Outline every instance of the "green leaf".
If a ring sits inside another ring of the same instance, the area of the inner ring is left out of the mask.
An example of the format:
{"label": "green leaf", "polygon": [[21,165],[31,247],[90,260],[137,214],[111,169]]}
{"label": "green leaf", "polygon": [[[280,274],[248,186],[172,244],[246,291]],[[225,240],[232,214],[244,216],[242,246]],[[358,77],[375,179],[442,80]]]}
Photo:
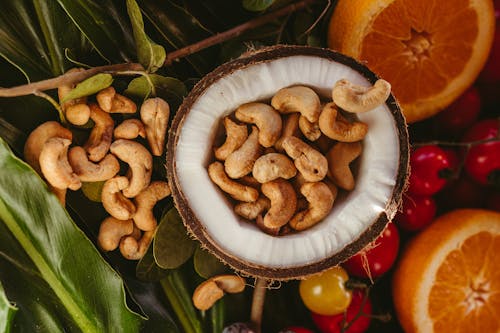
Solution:
{"label": "green leaf", "polygon": [[203,278],[207,279],[213,276],[226,273],[231,270],[225,265],[217,258],[206,250],[204,250],[199,247],[195,250],[194,259],[194,267],[196,272]]}
{"label": "green leaf", "polygon": [[[125,303],[125,294],[122,280],[102,258],[94,246],[72,221],[55,196],[51,194],[39,176],[26,164],[14,156],[4,141],[0,140],[0,217],[2,226],[10,231],[0,233],[0,247],[23,249],[19,251],[11,251],[10,261],[25,272],[35,272],[46,285],[57,301],[56,308],[64,319],[85,332],[121,331],[126,332],[137,332],[142,318],[129,310]],[[17,288],[26,288],[26,281],[20,281]],[[17,305],[22,300],[12,299]],[[26,311],[32,311],[28,304]]]}
{"label": "green leaf", "polygon": [[210,308],[209,313],[209,315],[212,333],[219,333],[223,331],[225,325],[226,315],[226,303],[224,299],[225,298],[223,298],[219,300]]}
{"label": "green leaf", "polygon": [[263,11],[269,8],[277,0],[243,0],[242,3],[244,8],[250,11],[255,11],[255,12],[259,11]]}
{"label": "green leaf", "polygon": [[111,74],[100,73],[93,76],[81,82],[64,97],[61,103],[74,99],[91,95],[96,93],[112,85],[113,79]]}
{"label": "green leaf", "polygon": [[134,52],[133,43],[133,38],[123,6],[118,6],[116,1],[110,0],[57,0],[68,16],[90,43],[93,47],[102,57],[110,62],[118,62],[129,61]]}
{"label": "green leaf", "polygon": [[[134,79],[129,83],[128,87],[123,93],[129,97],[133,97],[139,100],[144,100],[150,96],[153,89],[156,96],[165,99],[171,106],[174,105],[179,106],[187,92],[185,85],[179,80],[175,78],[162,76],[157,74],[149,74],[148,77],[142,76]],[[171,109],[175,109],[172,106]]]}
{"label": "green leaf", "polygon": [[170,270],[159,267],[156,262],[153,255],[153,247],[149,246],[148,250],[145,255],[141,258],[136,267],[136,274],[137,278],[143,281],[159,281],[167,276],[170,272]]}
{"label": "green leaf", "polygon": [[0,282],[0,333],[7,333],[11,331],[11,325],[15,314],[18,309],[10,303],[5,294],[2,284]]}
{"label": "green leaf", "polygon": [[189,238],[186,229],[178,212],[175,208],[171,208],[162,218],[160,223],[157,229],[153,243],[153,252],[156,263],[162,268],[167,269],[174,269],[180,266],[188,260],[192,255],[196,247],[196,242]]}
{"label": "green leaf", "polygon": [[135,0],[126,0],[127,9],[132,25],[134,38],[136,46],[137,55],[139,61],[148,72],[154,72],[163,66],[166,56],[165,48],[153,42],[146,34],[144,28],[144,23],[142,17],[141,11]]}

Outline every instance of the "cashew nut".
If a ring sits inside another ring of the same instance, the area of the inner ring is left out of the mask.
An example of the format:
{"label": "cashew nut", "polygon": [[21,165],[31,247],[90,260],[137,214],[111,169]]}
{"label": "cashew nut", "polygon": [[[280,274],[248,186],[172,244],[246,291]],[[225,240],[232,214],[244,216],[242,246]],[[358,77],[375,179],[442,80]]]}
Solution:
{"label": "cashew nut", "polygon": [[283,128],[281,137],[279,138],[275,144],[275,148],[279,151],[283,151],[282,143],[284,139],[290,136],[294,136],[299,137],[301,131],[299,129],[299,122],[300,114],[298,113],[291,113],[293,114],[286,115],[283,124]]}
{"label": "cashew nut", "polygon": [[[71,90],[75,88],[75,84],[65,84],[58,87],[58,97],[59,101],[62,101]],[[82,97],[75,99],[69,100],[63,103],[61,103],[61,106],[62,110],[66,113],[68,108],[71,106],[79,104],[85,104],[86,102],[86,97]],[[73,68],[67,71],[66,70],[66,74],[84,71],[84,69],[82,68]]]}
{"label": "cashew nut", "polygon": [[255,162],[253,167],[252,174],[255,179],[261,183],[265,183],[279,178],[289,179],[295,176],[297,172],[297,170],[292,161],[285,155],[278,153],[269,153],[258,158]]}
{"label": "cashew nut", "polygon": [[113,217],[108,217],[103,220],[100,226],[98,235],[97,242],[100,248],[104,251],[112,251],[118,248],[121,239],[125,236],[132,234],[134,230],[134,225],[132,220],[120,220]]}
{"label": "cashew nut", "polygon": [[303,86],[291,86],[293,87],[282,88],[274,95],[271,101],[271,105],[277,110],[282,113],[287,113],[298,112],[308,120],[313,123],[318,121],[319,116],[321,109],[320,97],[310,88]]}
{"label": "cashew nut", "polygon": [[227,193],[236,200],[246,202],[252,202],[257,200],[259,196],[259,192],[254,188],[244,185],[238,183],[229,178],[225,173],[223,164],[220,162],[215,162],[210,164],[208,168],[208,172],[209,176],[213,182],[221,188],[221,190]]}
{"label": "cashew nut", "polygon": [[281,135],[282,125],[281,115],[272,107],[263,103],[253,102],[244,104],[237,108],[235,113],[235,117],[242,122],[255,124],[259,130],[259,143],[265,147],[272,147]]}
{"label": "cashew nut", "polygon": [[148,150],[143,146],[141,144],[134,141],[124,139],[120,139],[113,142],[110,148],[111,152],[121,160],[127,163],[129,167],[130,174],[128,187],[123,189],[123,193],[126,197],[130,198],[134,197],[150,184],[153,163],[152,156]]}
{"label": "cashew nut", "polygon": [[270,200],[265,197],[260,197],[254,202],[243,202],[236,205],[234,209],[235,213],[249,220],[253,220],[257,218],[257,216],[261,214],[270,208]]}
{"label": "cashew nut", "polygon": [[318,122],[311,122],[305,117],[301,115],[299,119],[299,127],[301,131],[308,140],[312,141],[316,141],[321,135],[321,133]]}
{"label": "cashew nut", "polygon": [[192,297],[193,303],[196,308],[200,310],[207,310],[218,300],[224,296],[224,293],[238,293],[243,291],[245,287],[245,280],[237,275],[217,275],[201,283],[195,290]]}
{"label": "cashew nut", "polygon": [[229,155],[237,149],[240,148],[247,139],[248,135],[247,126],[245,125],[239,125],[232,121],[229,117],[224,117],[224,125],[226,133],[226,139],[224,143],[219,147],[214,150],[216,159],[224,161]]}
{"label": "cashew nut", "polygon": [[333,194],[327,184],[321,182],[316,182],[314,183],[307,183],[302,186],[300,191],[304,197],[305,197],[309,204],[307,209],[296,214],[289,223],[292,228],[300,231],[311,227],[316,224],[327,216],[331,210],[338,191]]}
{"label": "cashew nut", "polygon": [[353,84],[345,79],[337,81],[332,90],[332,98],[334,103],[346,111],[354,113],[362,113],[371,110],[384,103],[390,94],[391,90],[391,85],[386,81],[382,79],[377,80],[372,87],[365,87]]}
{"label": "cashew nut", "polygon": [[157,225],[157,222],[153,214],[153,208],[157,202],[172,194],[168,183],[161,181],[154,181],[145,189],[136,196],[134,200],[136,207],[136,212],[133,217],[134,222],[138,228],[144,231],[150,231],[155,229]]}
{"label": "cashew nut", "polygon": [[139,136],[145,139],[146,135],[146,131],[144,125],[141,120],[137,119],[126,119],[120,124],[115,128],[113,133],[115,139],[134,139]]}
{"label": "cashew nut", "polygon": [[251,133],[247,139],[240,148],[231,153],[226,159],[224,163],[225,171],[229,177],[235,179],[240,178],[250,173],[257,158],[261,155],[262,149],[258,141],[259,132],[258,128],[254,126]]}
{"label": "cashew nut", "polygon": [[97,104],[90,104],[90,117],[94,122],[95,124],[86,143],[85,143],[84,147],[89,156],[89,160],[96,162],[100,161],[107,153],[111,144],[114,125],[114,122],[110,115],[102,110]]}
{"label": "cashew nut", "polygon": [[329,175],[334,183],[338,186],[346,190],[352,190],[355,186],[354,178],[349,166],[351,162],[355,160],[362,152],[362,146],[360,142],[346,143],[339,142],[333,146],[327,154],[327,158],[329,167],[330,174]]}
{"label": "cashew nut", "polygon": [[344,142],[353,142],[362,140],[368,131],[368,127],[365,123],[354,121],[356,122],[351,123],[340,114],[337,109],[335,103],[331,102],[325,105],[319,119],[319,126],[322,132],[327,136],[332,139]]}
{"label": "cashew nut", "polygon": [[154,156],[162,156],[165,144],[165,138],[169,119],[170,111],[169,104],[162,99],[157,97],[158,98],[149,98],[142,104],[140,112],[141,119],[146,128],[146,135],[151,151]]}
{"label": "cashew nut", "polygon": [[65,114],[66,118],[71,124],[76,125],[84,125],[89,121],[90,117],[90,108],[87,104],[81,103],[77,104],[71,105],[66,108]]}
{"label": "cashew nut", "polygon": [[39,161],[39,157],[43,147],[46,141],[51,138],[56,137],[72,140],[72,132],[64,127],[59,123],[55,121],[49,121],[44,123],[43,123],[33,130],[28,137],[24,147],[24,156],[25,160],[38,174],[42,174],[40,167]]}
{"label": "cashew nut", "polygon": [[82,147],[77,146],[70,149],[68,153],[68,160],[74,172],[82,182],[94,182],[107,180],[115,176],[119,172],[120,168],[119,162],[112,154],[108,154],[97,164],[93,163],[89,161],[86,152]]}
{"label": "cashew nut", "polygon": [[146,252],[154,236],[155,230],[149,231],[144,232],[139,240],[132,236],[127,236],[121,239],[120,244],[120,251],[124,258],[131,260],[138,260],[142,258]]}
{"label": "cashew nut", "polygon": [[270,228],[265,226],[264,224],[264,220],[261,214],[258,214],[256,218],[256,224],[259,229],[270,235],[276,236],[279,235],[280,231],[282,228],[283,227],[278,227]]}
{"label": "cashew nut", "polygon": [[68,188],[72,190],[78,190],[81,186],[81,182],[77,175],[73,171],[71,166],[68,161],[67,155],[69,146],[72,142],[68,139],[55,137],[47,140],[44,145],[40,154],[39,159],[40,167],[43,174],[47,181],[54,187],[60,189],[64,189]]}
{"label": "cashew nut", "polygon": [[314,182],[322,180],[326,176],[328,169],[328,163],[326,158],[319,152],[301,140],[295,137],[288,137],[283,142],[283,147],[288,155],[293,159],[296,167],[306,180],[310,182]]}
{"label": "cashew nut", "polygon": [[271,202],[271,206],[264,217],[264,226],[267,228],[278,228],[286,224],[293,216],[296,210],[297,198],[295,191],[290,183],[282,179],[278,179],[273,181],[263,184],[261,188],[263,193]]}
{"label": "cashew nut", "polygon": [[133,101],[126,97],[117,93],[114,88],[110,86],[110,87],[104,89],[99,92],[96,97],[98,103],[101,109],[109,113],[135,113],[137,109],[136,105]]}
{"label": "cashew nut", "polygon": [[101,200],[104,207],[107,212],[112,216],[120,220],[128,220],[132,218],[136,211],[135,205],[120,192],[129,186],[129,181],[126,177],[122,176],[117,176],[106,181],[103,186],[101,196]]}

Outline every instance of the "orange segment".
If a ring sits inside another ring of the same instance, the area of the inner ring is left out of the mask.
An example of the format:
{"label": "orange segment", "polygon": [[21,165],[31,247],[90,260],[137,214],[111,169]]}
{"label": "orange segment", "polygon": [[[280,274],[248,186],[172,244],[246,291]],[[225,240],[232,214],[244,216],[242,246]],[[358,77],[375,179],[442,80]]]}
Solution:
{"label": "orange segment", "polygon": [[463,210],[451,212],[440,217],[412,240],[401,256],[394,273],[393,290],[394,303],[399,320],[406,332],[500,332],[500,255],[500,213],[486,210]]}
{"label": "orange segment", "polygon": [[370,68],[392,84],[394,94],[401,104],[408,122],[418,121],[431,116],[448,106],[472,84],[486,61],[492,44],[495,24],[492,0],[457,0],[451,1],[429,0],[339,0],[330,21],[328,41],[330,47],[367,63]]}

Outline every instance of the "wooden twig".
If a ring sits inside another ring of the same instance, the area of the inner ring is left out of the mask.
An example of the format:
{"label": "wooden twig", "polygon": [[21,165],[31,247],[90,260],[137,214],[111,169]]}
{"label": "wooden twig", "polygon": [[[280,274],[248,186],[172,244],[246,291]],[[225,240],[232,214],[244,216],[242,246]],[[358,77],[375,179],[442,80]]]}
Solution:
{"label": "wooden twig", "polygon": [[228,30],[214,35],[196,43],[168,53],[165,60],[165,65],[169,65],[174,61],[209,47],[226,41],[236,37],[247,31],[260,26],[280,17],[288,15],[318,1],[319,0],[302,0],[297,2],[296,2],[275,11],[265,14]]}
{"label": "wooden twig", "polygon": [[265,297],[268,285],[268,281],[261,278],[257,278],[254,290],[252,302],[250,319],[253,327],[254,327],[257,333],[261,333],[261,329],[263,312]]}

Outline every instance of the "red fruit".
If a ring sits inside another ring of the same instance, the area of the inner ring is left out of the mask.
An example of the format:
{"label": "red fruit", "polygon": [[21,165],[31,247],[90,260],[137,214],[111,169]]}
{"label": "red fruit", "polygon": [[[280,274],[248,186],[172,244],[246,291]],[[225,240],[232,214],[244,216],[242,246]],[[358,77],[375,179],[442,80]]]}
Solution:
{"label": "red fruit", "polygon": [[470,142],[497,138],[497,140],[472,146],[468,152],[465,161],[465,169],[472,178],[479,183],[484,185],[499,181],[491,178],[498,177],[500,172],[500,143],[499,134],[500,120],[496,119],[488,119],[476,123],[466,132],[463,138],[463,142]]}
{"label": "red fruit", "polygon": [[436,145],[426,145],[413,150],[410,157],[410,165],[411,169],[408,192],[417,195],[425,195],[429,196],[434,194],[441,190],[446,185],[447,181],[444,174],[448,172],[454,167],[448,153]]}
{"label": "red fruit", "polygon": [[434,199],[429,196],[419,196],[408,194],[403,198],[402,210],[396,215],[394,220],[399,227],[407,231],[417,231],[422,229],[433,221],[436,213],[436,204]]}
{"label": "red fruit", "polygon": [[443,191],[438,194],[438,204],[440,207],[444,207],[448,209],[465,208],[479,208],[484,205],[485,195],[485,191],[484,187],[480,185],[465,174],[464,173],[461,177],[455,180],[447,187]]}
{"label": "red fruit", "polygon": [[[342,332],[349,333],[362,333],[366,331],[370,324],[370,316],[372,312],[372,306],[369,297],[359,290],[353,290],[353,298],[351,303],[345,313],[331,316],[327,316],[311,313],[312,318],[319,330],[323,333],[338,333]],[[350,326],[344,331],[341,329],[347,325]],[[361,315],[357,315],[362,311]]]}
{"label": "red fruit", "polygon": [[446,136],[459,134],[468,127],[472,123],[476,121],[481,108],[481,100],[479,92],[477,88],[471,87],[447,108],[436,116],[435,121],[441,133],[447,134]]}
{"label": "red fruit", "polygon": [[488,209],[500,212],[500,192],[498,191],[491,191],[493,192],[488,195],[487,203],[486,204]]}
{"label": "red fruit", "polygon": [[[497,26],[496,26],[493,44],[488,59],[479,76],[478,80],[482,83],[495,83],[500,82],[500,62],[497,60],[500,59],[500,25],[497,21]],[[496,7],[495,15],[496,13],[499,7]]]}
{"label": "red fruit", "polygon": [[366,247],[355,255],[344,262],[343,266],[350,275],[366,278],[375,278],[380,276],[389,270],[395,262],[398,253],[400,238],[399,233],[394,223],[388,223],[382,234],[378,236],[376,240],[371,243]]}

